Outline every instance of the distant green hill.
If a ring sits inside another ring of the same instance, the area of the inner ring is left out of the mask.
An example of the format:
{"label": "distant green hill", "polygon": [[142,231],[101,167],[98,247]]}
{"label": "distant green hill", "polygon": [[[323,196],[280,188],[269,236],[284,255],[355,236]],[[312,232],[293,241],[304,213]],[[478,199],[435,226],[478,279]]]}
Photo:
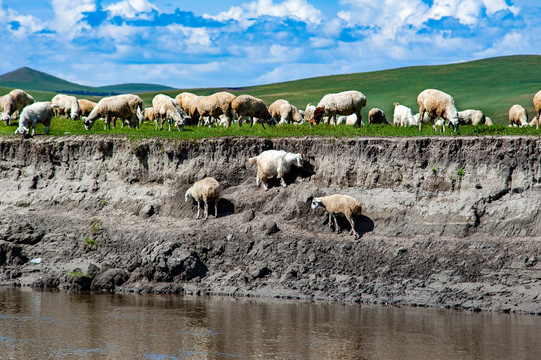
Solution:
{"label": "distant green hill", "polygon": [[26,90],[42,91],[56,93],[65,93],[84,96],[104,96],[125,93],[134,93],[154,91],[163,91],[173,89],[170,87],[153,84],[125,84],[97,87],[93,87],[76,84],[59,78],[27,67],[24,67],[0,76],[0,87],[13,88],[20,88]]}

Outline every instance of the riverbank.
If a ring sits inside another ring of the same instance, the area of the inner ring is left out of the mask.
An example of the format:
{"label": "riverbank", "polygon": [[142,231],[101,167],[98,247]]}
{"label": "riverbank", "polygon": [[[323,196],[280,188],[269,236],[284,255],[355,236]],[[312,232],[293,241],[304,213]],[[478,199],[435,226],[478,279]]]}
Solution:
{"label": "riverbank", "polygon": [[[29,140],[3,138],[0,144],[0,247],[1,285],[103,290],[148,293],[228,294],[236,296],[297,298],[327,301],[359,302],[527,313],[541,313],[541,139],[537,137],[369,138],[341,139],[304,137],[283,139],[245,138],[221,138],[195,141],[149,140],[127,140],[122,137],[78,136],[70,137],[39,137]],[[323,209],[310,210],[312,197],[341,192],[355,197],[363,203],[363,213],[356,230],[361,235],[358,241],[346,231],[340,234],[330,232]],[[287,188],[280,187],[278,181],[271,181],[269,192],[255,186],[255,166],[247,164],[247,159],[269,149],[282,149],[307,155],[302,169],[294,169],[286,178]],[[195,181],[206,176],[214,176],[223,186],[218,218],[195,220],[196,208],[183,200],[186,189]]]}

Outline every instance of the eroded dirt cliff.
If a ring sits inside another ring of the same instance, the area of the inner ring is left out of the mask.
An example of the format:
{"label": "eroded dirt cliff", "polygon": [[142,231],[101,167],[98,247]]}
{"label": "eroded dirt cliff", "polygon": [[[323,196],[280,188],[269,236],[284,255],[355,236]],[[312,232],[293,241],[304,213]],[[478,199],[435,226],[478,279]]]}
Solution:
{"label": "eroded dirt cliff", "polygon": [[[397,304],[541,313],[541,139],[537,137],[369,138],[342,139],[318,138],[263,139],[259,138],[224,138],[193,141],[129,140],[119,137],[86,136],[82,137],[38,137],[28,140],[9,138],[0,139],[0,284],[72,289],[236,295]],[[286,177],[287,189],[271,180],[269,192],[255,186],[256,168],[246,160],[269,148],[305,153],[303,169],[295,169]],[[310,210],[312,197],[340,192],[360,199],[365,210],[357,225],[359,240],[348,234],[348,222],[342,219],[341,224],[346,230],[340,234],[330,231],[324,209]],[[183,199],[185,191],[195,181],[213,175],[223,186],[218,218],[195,219],[196,207]]]}

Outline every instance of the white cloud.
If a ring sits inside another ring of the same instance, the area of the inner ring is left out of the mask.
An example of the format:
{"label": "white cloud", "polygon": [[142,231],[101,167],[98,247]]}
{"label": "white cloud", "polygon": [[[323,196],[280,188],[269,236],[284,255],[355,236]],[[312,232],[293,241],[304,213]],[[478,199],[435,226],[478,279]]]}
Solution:
{"label": "white cloud", "polygon": [[116,3],[112,4],[104,8],[108,11],[112,17],[118,16],[127,19],[149,19],[149,16],[144,13],[148,13],[153,10],[157,10],[157,7],[148,1],[146,0],[126,0]]}
{"label": "white cloud", "polygon": [[90,26],[86,22],[82,21],[84,12],[92,12],[96,10],[95,0],[81,0],[77,1],[67,0],[52,0],[52,5],[55,16],[55,19],[49,23],[49,28],[56,30],[60,37],[64,38],[71,39],[78,35],[84,30],[89,30]]}

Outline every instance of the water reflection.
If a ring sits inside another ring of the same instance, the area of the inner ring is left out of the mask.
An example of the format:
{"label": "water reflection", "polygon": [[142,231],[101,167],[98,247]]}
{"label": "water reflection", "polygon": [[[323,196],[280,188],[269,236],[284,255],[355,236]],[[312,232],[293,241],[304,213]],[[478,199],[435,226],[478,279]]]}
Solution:
{"label": "water reflection", "polygon": [[237,299],[225,297],[157,296],[107,294],[72,294],[64,292],[44,292],[0,288],[0,358],[16,359],[251,359],[535,359],[541,356],[541,317],[503,314],[457,312],[449,310],[421,309],[352,305],[320,304],[274,300]]}

